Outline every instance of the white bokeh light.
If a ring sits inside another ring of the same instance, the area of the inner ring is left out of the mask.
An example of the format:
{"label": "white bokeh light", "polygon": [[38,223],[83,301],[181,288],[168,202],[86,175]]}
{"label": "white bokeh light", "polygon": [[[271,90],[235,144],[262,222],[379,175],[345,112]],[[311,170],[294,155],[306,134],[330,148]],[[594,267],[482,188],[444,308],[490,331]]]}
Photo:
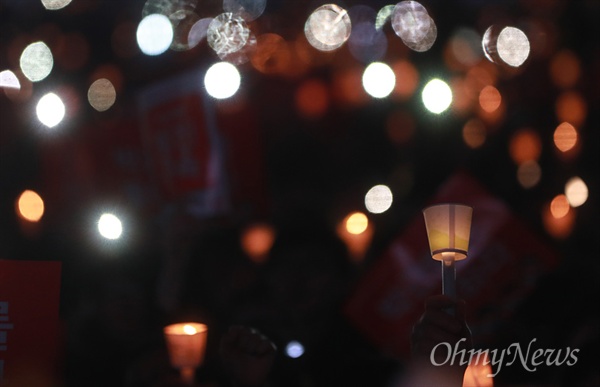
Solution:
{"label": "white bokeh light", "polygon": [[436,78],[427,83],[422,92],[422,99],[425,106],[431,113],[439,114],[445,111],[450,105],[452,101],[452,91],[446,82]]}
{"label": "white bokeh light", "polygon": [[207,71],[204,78],[204,82],[207,93],[211,96],[217,99],[225,99],[234,95],[239,88],[241,81],[241,77],[237,68],[229,62],[220,62],[211,66]]}
{"label": "white bokeh light", "polygon": [[17,77],[12,71],[8,70],[3,70],[5,71],[0,72],[0,87],[15,89],[19,89],[21,88],[20,83]]}
{"label": "white bokeh light", "polygon": [[377,214],[382,213],[386,211],[391,207],[393,200],[393,196],[391,191],[389,187],[385,185],[376,185],[369,190],[365,196],[365,205],[368,211],[372,213]]}
{"label": "white bokeh light", "polygon": [[565,195],[569,203],[573,207],[578,207],[582,205],[587,201],[589,193],[588,188],[584,181],[579,177],[572,177],[565,185]]}
{"label": "white bokeh light", "polygon": [[60,97],[53,93],[48,93],[41,98],[38,103],[36,107],[36,113],[39,120],[41,122],[48,127],[52,128],[57,125],[61,122],[65,115],[65,106]]}
{"label": "white bokeh light", "polygon": [[285,351],[287,356],[291,358],[298,358],[303,355],[305,350],[303,345],[299,342],[294,340],[295,341],[290,341],[286,346]]}
{"label": "white bokeh light", "polygon": [[528,57],[530,52],[530,46],[528,38],[524,32],[514,27],[506,27],[499,33],[497,40],[497,50],[498,54],[503,61],[509,65],[514,67],[518,67],[522,65]]}
{"label": "white bokeh light", "polygon": [[315,48],[321,51],[331,51],[337,49],[346,42],[350,35],[352,27],[350,18],[346,10],[334,4],[328,4],[321,6],[311,13],[306,22],[304,28],[305,37],[310,44]]}
{"label": "white bokeh light", "polygon": [[172,43],[174,35],[172,24],[167,16],[160,14],[150,14],[142,19],[138,26],[136,34],[137,42],[139,47],[144,54],[151,56],[159,55],[168,50]]}
{"label": "white bokeh light", "polygon": [[392,69],[387,64],[379,62],[372,62],[365,70],[363,74],[362,81],[363,87],[368,94],[376,98],[383,98],[388,96],[393,90],[395,86],[395,75]]}
{"label": "white bokeh light", "polygon": [[39,41],[28,45],[23,51],[20,57],[20,67],[24,75],[32,82],[37,82],[46,78],[52,70],[54,62],[52,53],[49,47],[43,42]]}
{"label": "white bokeh light", "polygon": [[97,224],[100,235],[107,239],[111,239],[112,240],[120,238],[123,230],[121,221],[118,217],[112,214],[108,213],[103,213],[99,219]]}

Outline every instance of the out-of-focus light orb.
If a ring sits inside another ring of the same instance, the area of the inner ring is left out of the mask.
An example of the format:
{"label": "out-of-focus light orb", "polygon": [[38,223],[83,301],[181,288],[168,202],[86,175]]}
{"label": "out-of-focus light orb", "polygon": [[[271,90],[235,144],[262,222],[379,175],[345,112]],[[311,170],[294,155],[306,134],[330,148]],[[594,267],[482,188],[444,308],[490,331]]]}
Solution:
{"label": "out-of-focus light orb", "polygon": [[182,329],[183,329],[183,332],[187,335],[193,335],[197,333],[197,329],[193,326],[189,324],[185,324]]}
{"label": "out-of-focus light orb", "polygon": [[439,114],[445,111],[450,105],[452,101],[452,91],[448,84],[442,80],[435,78],[427,83],[422,92],[422,100],[427,110],[435,114]]}
{"label": "out-of-focus light orb", "polygon": [[432,47],[435,42],[437,38],[437,27],[434,21],[428,16],[430,20],[429,24],[429,28],[425,36],[421,39],[415,42],[403,40],[405,45],[414,51],[419,52],[423,52],[427,51]]}
{"label": "out-of-focus light orb", "polygon": [[41,0],[43,6],[48,10],[58,10],[63,8],[70,4],[72,0]]}
{"label": "out-of-focus light orb", "polygon": [[528,57],[530,52],[530,43],[525,33],[519,29],[514,27],[505,27],[498,36],[497,41],[497,46],[496,46],[498,54],[505,63],[513,67],[518,67],[522,65]]}
{"label": "out-of-focus light orb", "polygon": [[44,204],[43,200],[37,192],[30,190],[26,190],[21,193],[18,199],[17,204],[18,215],[24,219],[31,222],[38,222],[42,217],[44,213]]}
{"label": "out-of-focus light orb", "polygon": [[331,51],[337,49],[346,42],[350,35],[352,27],[350,18],[346,10],[334,4],[326,4],[314,10],[308,18],[305,24],[304,29],[305,36],[308,42],[316,49],[322,51]]}
{"label": "out-of-focus light orb", "polygon": [[484,124],[481,120],[475,118],[466,122],[463,128],[462,133],[463,139],[466,145],[473,149],[477,148],[483,145],[486,139],[486,128]]}
{"label": "out-of-focus light orb", "polygon": [[213,19],[209,25],[207,32],[207,41],[209,45],[219,56],[233,53],[238,51],[243,48],[246,44],[250,35],[250,31],[245,21],[240,16],[227,12],[219,15]]}
{"label": "out-of-focus light orb", "polygon": [[451,51],[455,59],[464,66],[473,66],[481,60],[482,56],[482,51],[480,45],[481,37],[475,30],[463,27],[455,31],[451,37],[449,42]]}
{"label": "out-of-focus light orb", "polygon": [[387,22],[391,19],[393,12],[395,8],[395,4],[390,4],[392,5],[387,5],[380,9],[377,14],[375,24],[376,29],[378,30],[382,29]]}
{"label": "out-of-focus light orb", "polygon": [[377,214],[382,213],[386,211],[391,207],[393,200],[393,195],[389,187],[385,185],[376,185],[367,192],[365,196],[365,205],[368,211],[372,213]]}
{"label": "out-of-focus light orb", "polygon": [[509,153],[514,162],[518,165],[531,160],[537,161],[541,155],[542,147],[542,143],[539,134],[532,129],[526,128],[525,129],[521,129],[514,134],[511,139],[509,145]]}
{"label": "out-of-focus light orb", "polygon": [[109,213],[105,213],[100,216],[97,224],[98,230],[101,236],[105,237],[103,238],[114,240],[119,238],[122,234],[122,223],[118,217],[113,214]]}
{"label": "out-of-focus light orb", "polygon": [[502,99],[501,95],[497,88],[490,85],[486,85],[480,92],[479,97],[479,101],[481,108],[485,111],[489,113],[496,111],[500,106]]}
{"label": "out-of-focus light orb", "polygon": [[43,42],[39,41],[28,45],[23,51],[20,58],[20,68],[24,75],[32,82],[37,82],[46,78],[50,73],[53,67],[54,62],[52,53],[48,46]]}
{"label": "out-of-focus light orb", "polygon": [[256,19],[263,14],[266,8],[267,0],[223,0],[223,11],[241,15],[243,19],[247,21],[251,21]]}
{"label": "out-of-focus light orb", "polygon": [[299,342],[294,340],[289,342],[286,346],[285,351],[286,355],[291,358],[297,358],[301,357],[304,353],[305,349],[303,345]]}
{"label": "out-of-focus light orb", "polygon": [[357,235],[363,233],[367,229],[368,225],[368,218],[364,213],[360,212],[356,212],[347,217],[346,224],[346,229],[349,233]]}
{"label": "out-of-focus light orb", "polygon": [[581,74],[581,66],[579,58],[571,50],[563,50],[554,55],[551,61],[549,69],[551,78],[554,84],[559,87],[564,88],[573,87],[579,79]]}
{"label": "out-of-focus light orb", "polygon": [[204,82],[207,93],[214,98],[219,99],[225,99],[234,95],[239,89],[241,82],[241,76],[237,68],[229,62],[219,62],[212,65],[207,71],[204,78]]}
{"label": "out-of-focus light orb", "polygon": [[275,230],[269,225],[260,223],[258,224],[252,224],[243,231],[241,238],[241,245],[245,252],[253,262],[259,263],[263,263],[267,257],[275,239]]}
{"label": "out-of-focus light orb", "polygon": [[48,127],[51,128],[57,125],[61,122],[65,115],[65,106],[63,102],[60,97],[53,93],[49,93],[41,97],[36,107],[36,113],[39,120],[41,122]]}
{"label": "out-of-focus light orb", "polygon": [[173,41],[174,33],[172,24],[167,16],[160,14],[150,14],[142,19],[138,26],[136,34],[137,42],[139,47],[144,54],[151,56],[160,55],[169,49]]}
{"label": "out-of-focus light orb", "polygon": [[575,211],[568,211],[561,217],[556,217],[553,213],[551,207],[551,203],[544,206],[542,214],[542,218],[544,227],[549,234],[556,238],[560,239],[564,239],[568,237],[572,232],[574,227],[576,218],[575,215]]}
{"label": "out-of-focus light orb", "polygon": [[565,195],[569,203],[573,207],[578,207],[582,205],[587,201],[589,193],[588,188],[584,181],[579,177],[574,177],[569,179],[565,185]]}
{"label": "out-of-focus light orb", "polygon": [[169,49],[176,51],[185,51],[192,48],[189,43],[189,37],[191,29],[200,18],[194,11],[187,9],[178,9],[178,10],[169,15],[168,16],[173,29],[173,38]]}
{"label": "out-of-focus light orb", "polygon": [[537,162],[538,161],[530,160],[520,164],[517,170],[517,179],[519,183],[523,188],[528,189],[532,188],[538,184],[541,179],[542,172],[541,168]]}
{"label": "out-of-focus light orb", "polygon": [[409,60],[402,59],[392,63],[392,68],[394,72],[396,80],[394,91],[394,95],[398,95],[401,99],[407,99],[413,95],[418,86],[419,80],[419,73],[416,67]]}
{"label": "out-of-focus light orb", "polygon": [[556,115],[559,120],[568,122],[577,127],[582,127],[587,115],[587,104],[581,93],[574,91],[568,91],[560,94],[557,99],[555,107],[556,111]]}
{"label": "out-of-focus light orb", "polygon": [[202,18],[195,22],[190,29],[188,36],[188,44],[190,48],[197,46],[202,40],[206,38],[209,26],[213,19],[214,18]]}
{"label": "out-of-focus light orb", "polygon": [[570,205],[565,194],[559,194],[553,198],[550,204],[550,210],[554,218],[561,218],[567,215],[570,209]]}
{"label": "out-of-focus light orb", "polygon": [[321,116],[326,113],[330,103],[330,99],[329,92],[326,85],[320,80],[315,79],[313,80],[309,80],[300,85],[295,95],[295,103],[298,110],[303,116],[310,118],[316,118]]}
{"label": "out-of-focus light orb", "polygon": [[5,71],[0,72],[0,87],[12,89],[20,89],[21,87],[20,83],[17,77],[12,71],[8,70],[3,70]]}
{"label": "out-of-focus light orb", "polygon": [[88,101],[93,108],[98,111],[102,112],[107,110],[115,103],[116,97],[116,91],[113,85],[109,80],[105,78],[101,78],[93,82],[88,91]]}
{"label": "out-of-focus light orb", "polygon": [[574,126],[567,122],[563,122],[557,126],[554,132],[553,138],[555,146],[562,152],[566,152],[570,150],[577,144],[578,136],[577,131]]}
{"label": "out-of-focus light orb", "polygon": [[394,31],[404,42],[417,43],[424,39],[427,35],[430,29],[432,20],[424,6],[415,1],[401,1],[395,5],[391,19],[392,27]]}
{"label": "out-of-focus light orb", "polygon": [[395,84],[395,76],[394,72],[387,64],[380,62],[374,62],[369,64],[363,73],[362,80],[363,87],[368,94],[376,98],[385,98],[394,90]]}

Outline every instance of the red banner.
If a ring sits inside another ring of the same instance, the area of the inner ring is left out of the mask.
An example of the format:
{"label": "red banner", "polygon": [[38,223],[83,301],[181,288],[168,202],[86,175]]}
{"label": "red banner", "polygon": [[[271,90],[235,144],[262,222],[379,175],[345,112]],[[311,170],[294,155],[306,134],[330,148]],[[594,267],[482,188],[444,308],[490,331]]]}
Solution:
{"label": "red banner", "polygon": [[60,276],[61,262],[21,261],[0,260],[0,387],[17,387],[28,386],[45,387],[58,385],[59,309]]}
{"label": "red banner", "polygon": [[[547,246],[515,216],[504,203],[487,192],[477,181],[465,174],[458,174],[447,180],[430,204],[450,202],[462,203],[473,207],[473,215],[468,259],[456,263],[458,297],[466,300],[470,311],[469,322],[479,342],[486,342],[500,326],[500,322],[508,318],[519,304],[531,293],[540,277],[554,268],[558,262],[557,254]],[[399,357],[406,357],[409,352],[409,338],[412,327],[422,313],[424,302],[427,296],[441,293],[441,273],[440,262],[433,260],[430,255],[423,216],[419,213],[403,232],[395,239],[384,254],[364,276],[346,305],[345,312],[350,319],[361,331],[384,351]]]}

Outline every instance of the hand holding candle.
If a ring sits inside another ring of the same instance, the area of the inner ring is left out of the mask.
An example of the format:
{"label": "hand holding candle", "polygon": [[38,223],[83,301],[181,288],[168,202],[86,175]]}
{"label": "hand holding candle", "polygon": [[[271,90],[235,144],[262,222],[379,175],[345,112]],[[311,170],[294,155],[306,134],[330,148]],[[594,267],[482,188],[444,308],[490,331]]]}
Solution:
{"label": "hand holding candle", "polygon": [[194,381],[194,376],[196,368],[202,364],[206,347],[207,331],[207,326],[199,323],[190,322],[188,323],[180,323],[174,324],[164,327],[164,334],[171,364],[175,368],[179,369],[183,382],[189,385],[193,385]]}

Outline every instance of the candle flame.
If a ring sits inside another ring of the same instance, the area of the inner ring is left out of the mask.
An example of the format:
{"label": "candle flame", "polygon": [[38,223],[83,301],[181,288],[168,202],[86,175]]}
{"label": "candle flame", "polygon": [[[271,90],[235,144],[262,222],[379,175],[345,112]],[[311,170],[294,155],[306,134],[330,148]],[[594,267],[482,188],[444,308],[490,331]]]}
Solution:
{"label": "candle flame", "polygon": [[197,333],[196,327],[195,329],[192,325],[188,324],[185,324],[183,328],[183,332],[188,335],[193,335]]}

